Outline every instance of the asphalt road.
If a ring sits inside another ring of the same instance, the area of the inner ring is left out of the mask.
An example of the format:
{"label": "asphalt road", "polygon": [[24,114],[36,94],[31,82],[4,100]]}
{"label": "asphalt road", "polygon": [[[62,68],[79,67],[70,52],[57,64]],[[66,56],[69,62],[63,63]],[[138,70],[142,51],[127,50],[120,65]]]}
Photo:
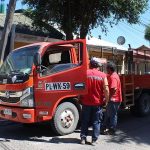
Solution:
{"label": "asphalt road", "polygon": [[[119,121],[117,134],[115,136],[101,135],[97,146],[85,145],[81,145],[79,144],[80,140],[79,135],[80,131],[79,130],[75,131],[75,133],[69,135],[63,136],[56,136],[51,130],[48,123],[46,124],[42,124],[33,126],[29,128],[27,128],[18,123],[15,123],[7,121],[0,121],[0,150],[150,150],[150,114],[148,117],[140,118],[135,117],[131,115],[127,112],[122,112],[119,116]],[[90,141],[90,137],[88,137],[89,142]]]}

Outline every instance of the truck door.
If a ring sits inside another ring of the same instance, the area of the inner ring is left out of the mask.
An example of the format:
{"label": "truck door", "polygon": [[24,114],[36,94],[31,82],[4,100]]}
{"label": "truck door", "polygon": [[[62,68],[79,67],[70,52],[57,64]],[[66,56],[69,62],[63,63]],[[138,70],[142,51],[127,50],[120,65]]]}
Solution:
{"label": "truck door", "polygon": [[72,41],[65,41],[58,43],[53,44],[49,44],[43,51],[41,55],[42,55],[42,63],[41,67],[42,69],[42,73],[38,74],[36,78],[34,80],[35,98],[36,102],[36,107],[39,109],[48,109],[50,115],[52,118],[53,113],[55,110],[55,108],[60,101],[66,99],[71,99],[71,97],[74,97],[85,94],[87,91],[87,78],[86,73],[88,66],[88,60],[85,40],[74,40]]}

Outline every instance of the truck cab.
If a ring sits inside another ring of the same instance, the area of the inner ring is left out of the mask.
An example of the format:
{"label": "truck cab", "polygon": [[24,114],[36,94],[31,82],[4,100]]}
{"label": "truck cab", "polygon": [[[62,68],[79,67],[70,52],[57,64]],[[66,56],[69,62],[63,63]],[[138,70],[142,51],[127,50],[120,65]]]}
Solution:
{"label": "truck cab", "polygon": [[71,41],[63,41],[55,43],[51,43],[45,42],[32,44],[15,50],[10,53],[7,58],[2,65],[0,69],[0,118],[22,123],[29,124],[33,123],[46,121],[51,120],[51,124],[55,132],[61,135],[67,134],[72,132],[76,129],[80,116],[80,106],[78,100],[78,96],[85,94],[87,91],[87,78],[86,73],[88,66],[88,60],[85,40],[75,40]]}

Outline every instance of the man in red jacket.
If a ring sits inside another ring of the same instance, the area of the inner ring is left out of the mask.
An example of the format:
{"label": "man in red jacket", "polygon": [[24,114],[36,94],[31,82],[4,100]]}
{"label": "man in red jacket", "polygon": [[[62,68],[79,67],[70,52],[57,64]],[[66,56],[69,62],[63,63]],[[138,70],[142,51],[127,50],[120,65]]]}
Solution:
{"label": "man in red jacket", "polygon": [[109,92],[107,79],[106,75],[102,72],[99,71],[99,68],[101,65],[97,58],[94,58],[90,60],[90,68],[87,72],[88,83],[87,88],[88,86],[88,94],[83,96],[81,99],[82,105],[83,105],[82,110],[82,115],[81,132],[81,136],[80,134],[81,140],[81,144],[85,144],[86,142],[86,138],[88,134],[88,129],[90,121],[91,118],[92,120],[92,125],[93,129],[92,136],[92,140],[91,144],[94,145],[95,145],[97,140],[100,133],[100,127],[102,116],[102,106],[104,103],[104,95],[107,103],[108,99],[109,99]]}
{"label": "man in red jacket", "polygon": [[120,104],[122,101],[122,97],[121,84],[120,79],[118,75],[115,71],[116,69],[116,65],[114,63],[110,62],[107,65],[108,78],[109,90],[110,92],[109,101],[106,107],[106,110],[104,122],[103,127],[104,125],[104,134],[114,134],[116,129],[117,123],[117,114]]}

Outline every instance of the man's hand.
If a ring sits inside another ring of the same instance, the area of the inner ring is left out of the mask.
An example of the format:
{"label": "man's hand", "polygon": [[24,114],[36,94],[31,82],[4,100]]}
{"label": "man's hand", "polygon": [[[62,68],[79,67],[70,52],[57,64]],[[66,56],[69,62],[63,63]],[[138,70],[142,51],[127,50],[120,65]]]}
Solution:
{"label": "man's hand", "polygon": [[104,94],[106,101],[106,105],[109,101],[109,90],[107,78],[104,78],[104,83],[103,81],[104,85],[103,83]]}

